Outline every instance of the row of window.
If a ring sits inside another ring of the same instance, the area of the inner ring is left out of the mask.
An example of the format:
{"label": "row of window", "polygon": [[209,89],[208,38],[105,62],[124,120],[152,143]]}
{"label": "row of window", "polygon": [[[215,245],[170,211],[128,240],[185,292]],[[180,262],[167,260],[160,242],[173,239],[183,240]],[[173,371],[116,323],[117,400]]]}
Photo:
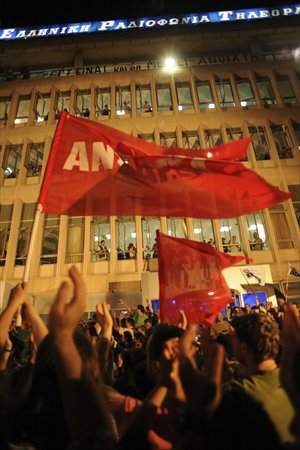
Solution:
{"label": "row of window", "polygon": [[[250,73],[247,77],[234,73],[229,73],[225,76],[209,75],[204,79],[197,77],[187,81],[169,80],[163,83],[158,82],[130,85],[116,85],[112,87],[98,87],[91,89],[73,89],[62,91],[56,89],[53,100],[50,92],[36,92],[35,95],[27,94],[18,96],[17,107],[13,119],[15,125],[28,122],[32,110],[33,121],[42,122],[52,118],[58,118],[59,114],[64,110],[81,117],[93,117],[128,114],[135,113],[147,113],[179,110],[195,110],[195,104],[200,110],[241,107],[250,108],[262,105],[268,107],[279,104],[288,106],[296,105],[300,102],[295,93],[299,89],[297,84],[296,77],[291,78],[286,74],[276,72],[272,74]],[[9,118],[12,100],[12,96],[0,97],[0,120],[5,124]]]}
{"label": "row of window", "polygon": [[[281,124],[269,124],[268,134],[265,126],[249,126],[245,131],[241,128],[237,127],[221,129],[204,129],[202,140],[197,130],[181,131],[181,136],[182,146],[175,132],[161,132],[159,135],[159,144],[163,146],[189,148],[194,149],[215,147],[223,143],[237,140],[245,136],[251,136],[252,140],[252,144],[256,160],[268,160],[272,159],[271,145],[274,143],[279,158],[284,159],[293,158],[295,149],[289,127]],[[26,168],[26,177],[35,177],[40,176],[42,168],[45,142],[31,143],[27,144],[25,151],[24,167]],[[2,161],[2,166],[5,178],[17,178],[20,171],[20,167],[22,158],[23,144],[6,144]],[[292,127],[300,147],[300,124],[292,121]],[[155,140],[154,133],[140,134],[137,136],[154,144]],[[270,142],[270,137],[273,142]]]}
{"label": "row of window", "polygon": [[[138,244],[142,245],[141,254],[144,260],[157,257],[157,251],[155,239],[157,229],[176,237],[186,237],[186,231],[189,238],[202,242],[207,242],[224,252],[261,251],[269,250],[271,246],[270,233],[265,220],[265,212],[257,212],[238,218],[222,219],[218,221],[219,229],[217,229],[215,221],[208,219],[191,219],[167,218],[165,222],[158,217],[148,217],[136,218],[128,216],[124,217],[114,217],[96,216],[92,218],[76,217],[68,217],[67,234],[65,254],[65,263],[82,262],[84,257],[84,245],[85,227],[89,222],[89,239],[90,261],[103,261],[108,260],[112,257],[119,259],[136,258],[139,253]],[[55,264],[57,260],[61,222],[60,216],[46,214],[43,221],[40,245],[40,264]],[[25,265],[32,229],[36,204],[23,204],[16,246],[14,250],[15,265]],[[291,229],[288,223],[285,205],[281,204],[269,210],[278,249],[294,248],[294,244],[291,235]],[[0,265],[5,265],[9,244],[13,209],[13,205],[0,205]],[[296,194],[293,200],[296,215],[300,226],[300,185],[291,185],[288,189]],[[111,221],[115,221],[115,236],[111,235]],[[141,236],[136,235],[138,228],[142,230]],[[136,223],[141,220],[141,227]]]}

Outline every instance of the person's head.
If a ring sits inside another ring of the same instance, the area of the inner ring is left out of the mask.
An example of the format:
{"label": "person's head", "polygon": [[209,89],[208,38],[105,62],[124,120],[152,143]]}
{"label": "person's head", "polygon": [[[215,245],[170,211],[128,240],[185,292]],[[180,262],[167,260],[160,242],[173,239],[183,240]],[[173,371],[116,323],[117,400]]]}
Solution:
{"label": "person's head", "polygon": [[133,328],[134,326],[134,322],[133,318],[129,317],[127,319],[126,317],[125,325],[126,323],[126,328]]}
{"label": "person's head", "polygon": [[231,242],[236,242],[236,238],[237,239],[235,235],[233,235],[231,239],[233,241]]}
{"label": "person's head", "polygon": [[226,244],[226,239],[224,236],[222,239],[222,244]]}
{"label": "person's head", "polygon": [[246,303],[245,306],[245,308],[250,315],[251,309],[251,308],[250,304]]}
{"label": "person's head", "polygon": [[251,309],[251,313],[254,314],[259,314],[260,312],[259,307],[255,305],[256,306],[252,306]]}
{"label": "person's head", "polygon": [[100,244],[103,246],[105,245],[105,240],[101,240]]}
{"label": "person's head", "polygon": [[145,309],[143,305],[139,304],[138,306],[137,304],[137,314],[140,315],[145,314]]}
{"label": "person's head", "polygon": [[216,317],[215,322],[218,323],[223,321],[223,317],[222,312],[219,312]]}
{"label": "person's head", "polygon": [[153,325],[151,319],[147,318],[146,320],[145,318],[144,325],[146,330],[149,330],[152,326]]}
{"label": "person's head", "polygon": [[164,346],[167,341],[174,342],[174,343],[178,341],[183,332],[183,329],[172,325],[160,324],[155,330],[150,337],[148,341],[146,349],[147,355],[147,370],[148,374],[152,379],[156,379],[157,377],[160,364],[160,359]]}
{"label": "person's head", "polygon": [[251,315],[242,316],[235,318],[232,323],[234,330],[233,336],[234,351],[237,358],[242,362],[249,366],[249,362],[253,364],[257,364],[270,359],[275,360],[279,351],[279,329],[278,324],[266,315],[258,314],[249,314]]}
{"label": "person's head", "polygon": [[259,237],[259,236],[258,232],[254,232],[253,234],[253,238],[256,239],[260,238]]}

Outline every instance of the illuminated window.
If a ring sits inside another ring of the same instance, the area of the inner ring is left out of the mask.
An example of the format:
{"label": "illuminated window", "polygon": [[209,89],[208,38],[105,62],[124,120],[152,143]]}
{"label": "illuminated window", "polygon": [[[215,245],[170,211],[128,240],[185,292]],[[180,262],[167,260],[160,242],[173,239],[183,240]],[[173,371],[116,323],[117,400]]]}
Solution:
{"label": "illuminated window", "polygon": [[289,78],[287,75],[283,75],[276,73],[276,79],[278,86],[282,99],[285,104],[290,104],[297,103],[297,100]]}
{"label": "illuminated window", "polygon": [[14,123],[16,124],[27,123],[28,121],[30,106],[31,96],[29,95],[20,95],[19,98],[17,109],[17,111]]}
{"label": "illuminated window", "polygon": [[294,157],[293,154],[291,140],[289,133],[288,127],[283,125],[272,125],[270,126],[272,133],[273,137],[276,147],[277,152],[280,159],[289,159]]}
{"label": "illuminated window", "polygon": [[215,82],[217,90],[218,97],[221,107],[234,107],[235,105],[231,83],[229,79],[223,78],[216,76],[215,77]]}
{"label": "illuminated window", "polygon": [[179,218],[169,217],[171,218],[167,218],[167,232],[169,236],[171,236],[181,238],[186,238],[187,236],[187,230],[186,219],[184,218]]}
{"label": "illuminated window", "polygon": [[116,114],[118,115],[131,114],[132,110],[131,93],[131,91],[130,86],[116,86]]}
{"label": "illuminated window", "polygon": [[74,109],[76,116],[83,117],[87,117],[87,119],[90,115],[91,103],[91,93],[89,89],[83,90],[76,89],[75,93],[74,104]]}
{"label": "illuminated window", "polygon": [[256,101],[254,95],[251,83],[249,79],[245,77],[240,77],[237,75],[235,75],[235,80],[238,92],[240,103],[241,106],[244,107],[256,105]]}
{"label": "illuminated window", "polygon": [[194,108],[191,91],[191,87],[189,82],[176,82],[175,84],[177,96],[178,107],[179,111],[184,110],[190,109],[194,109]]}
{"label": "illuminated window", "polygon": [[201,242],[214,244],[215,243],[215,239],[212,220],[208,219],[202,219],[194,218],[192,219],[194,235],[194,240]]}
{"label": "illuminated window", "polygon": [[66,255],[66,260],[65,258],[66,263],[77,263],[83,261],[84,239],[84,233],[85,229],[84,222],[84,217],[80,217],[70,216],[68,219],[67,244]]}
{"label": "illuminated window", "polygon": [[240,230],[237,218],[231,218],[227,219],[220,219],[220,232],[222,240],[223,250],[226,254],[226,252],[234,253],[242,251],[242,248],[240,234]]}
{"label": "illuminated window", "polygon": [[199,137],[197,131],[184,131],[183,133],[182,131],[183,148],[195,149],[199,149],[200,147],[200,142]]}
{"label": "illuminated window", "polygon": [[33,223],[36,210],[36,206],[35,202],[30,204],[24,204],[22,210],[19,232],[18,240],[17,244],[16,253],[15,265],[25,265],[26,260],[28,252]]}
{"label": "illuminated window", "polygon": [[135,220],[133,216],[119,216],[116,220],[116,233],[117,257],[119,260],[126,259],[136,259],[136,227]]}
{"label": "illuminated window", "polygon": [[110,218],[107,216],[94,216],[91,224],[90,239],[91,261],[97,262],[98,261],[106,261],[110,260],[111,240],[111,231]]}
{"label": "illuminated window", "polygon": [[97,87],[96,90],[95,101],[95,105],[96,117],[103,115],[109,116],[111,112],[111,93],[110,88],[106,87]]}
{"label": "illuminated window", "polygon": [[55,104],[54,108],[55,110],[55,118],[58,119],[62,111],[69,112],[70,112],[70,100],[71,92],[69,91],[62,91],[58,90],[56,91]]}
{"label": "illuminated window", "polygon": [[157,258],[156,235],[156,230],[161,230],[160,217],[142,217],[142,235],[143,255],[143,259]]}
{"label": "illuminated window", "polygon": [[266,228],[263,215],[261,212],[257,212],[249,214],[244,216],[246,223],[248,232],[250,249],[253,251],[260,250],[269,250],[269,245],[267,235]]}
{"label": "illuminated window", "polygon": [[151,89],[149,84],[137,84],[136,87],[136,108],[137,112],[141,113],[144,112],[148,112],[146,113],[152,112],[152,102]]}
{"label": "illuminated window", "polygon": [[269,145],[266,133],[265,127],[259,126],[251,126],[247,128],[252,139],[252,144],[254,151],[256,160],[270,160]]}
{"label": "illuminated window", "polygon": [[164,83],[166,84],[157,84],[156,86],[157,106],[159,112],[164,111],[168,111],[173,110],[173,104],[171,94],[171,89],[169,83]]}
{"label": "illuminated window", "polygon": [[38,92],[36,95],[35,100],[34,110],[35,116],[37,122],[47,121],[48,119],[49,112],[50,106],[50,97],[51,99],[50,93],[42,93]]}
{"label": "illuminated window", "polygon": [[42,168],[43,157],[44,151],[44,147],[45,143],[43,142],[39,142],[41,143],[29,143],[27,146],[25,164],[26,169],[27,167],[27,177],[33,177],[40,176]]}
{"label": "illuminated window", "polygon": [[45,214],[44,219],[43,229],[42,244],[40,262],[41,265],[48,264],[57,264],[57,255],[59,238],[60,216],[58,215],[51,215]]}
{"label": "illuminated window", "polygon": [[198,97],[199,105],[201,109],[214,109],[215,107],[215,102],[213,98],[211,86],[209,81],[196,80],[195,85],[196,83],[196,88]]}
{"label": "illuminated window", "polygon": [[20,168],[20,162],[22,154],[22,150],[23,146],[22,144],[13,145],[9,144],[10,145],[6,145],[2,165],[3,171],[4,169],[4,174],[5,178],[16,178],[18,175]]}
{"label": "illuminated window", "polygon": [[7,246],[9,239],[10,234],[11,224],[13,209],[13,205],[0,205],[0,266],[4,266],[5,264],[7,253]]}
{"label": "illuminated window", "polygon": [[264,105],[272,105],[277,103],[273,89],[270,81],[268,77],[266,76],[261,76],[257,74],[256,75],[256,82],[261,100]]}

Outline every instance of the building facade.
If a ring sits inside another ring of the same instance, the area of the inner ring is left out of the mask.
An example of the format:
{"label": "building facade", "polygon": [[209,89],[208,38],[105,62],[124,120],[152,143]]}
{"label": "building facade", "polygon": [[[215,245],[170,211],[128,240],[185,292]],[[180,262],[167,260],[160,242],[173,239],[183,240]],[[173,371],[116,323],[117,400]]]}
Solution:
{"label": "building facade", "polygon": [[[246,254],[253,259],[253,266],[268,265],[273,283],[292,300],[300,300],[300,279],[288,275],[289,263],[299,269],[300,179],[300,28],[295,17],[275,18],[260,22],[202,24],[189,28],[183,25],[176,28],[114,31],[101,34],[54,36],[20,40],[1,41],[0,122],[1,167],[0,266],[3,303],[5,295],[5,286],[15,285],[23,276],[38,196],[59,114],[66,109],[70,114],[100,122],[151,142],[166,146],[189,148],[208,148],[249,136],[253,137],[244,164],[275,186],[295,194],[292,199],[273,208],[235,218],[215,220],[167,217],[75,217],[43,215],[39,225],[30,274],[30,290],[42,315],[47,313],[54,294],[72,264],[77,264],[87,281],[89,296],[89,309],[93,310],[96,300],[114,294],[119,297],[128,295],[134,303],[141,295],[141,277],[148,272],[157,272],[154,232],[158,229],[173,236],[209,242],[221,251]],[[101,240],[108,250],[105,254],[100,251]],[[164,63],[166,57],[173,58],[169,66]],[[136,249],[129,252],[130,243]]]}

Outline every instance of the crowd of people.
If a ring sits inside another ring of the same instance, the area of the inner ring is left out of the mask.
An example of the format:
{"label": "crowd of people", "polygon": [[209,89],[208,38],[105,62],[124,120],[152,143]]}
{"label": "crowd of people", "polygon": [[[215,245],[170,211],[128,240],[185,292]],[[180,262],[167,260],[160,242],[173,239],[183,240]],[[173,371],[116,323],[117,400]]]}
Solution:
{"label": "crowd of people", "polygon": [[17,284],[11,291],[8,303],[0,315],[0,449],[68,449],[72,450],[186,449],[216,450],[225,447],[232,449],[298,449],[300,444],[300,322],[298,305],[282,302],[279,306],[235,307],[225,316],[220,313],[212,327],[187,323],[184,312],[180,310],[177,325],[160,324],[159,312],[154,312],[150,303],[133,308],[120,298],[117,311],[112,311],[107,303],[99,303],[92,318],[87,321],[82,320],[87,307],[86,283],[76,266],[69,268],[70,282],[63,281],[49,312],[47,326],[42,320],[30,300],[27,283]]}

